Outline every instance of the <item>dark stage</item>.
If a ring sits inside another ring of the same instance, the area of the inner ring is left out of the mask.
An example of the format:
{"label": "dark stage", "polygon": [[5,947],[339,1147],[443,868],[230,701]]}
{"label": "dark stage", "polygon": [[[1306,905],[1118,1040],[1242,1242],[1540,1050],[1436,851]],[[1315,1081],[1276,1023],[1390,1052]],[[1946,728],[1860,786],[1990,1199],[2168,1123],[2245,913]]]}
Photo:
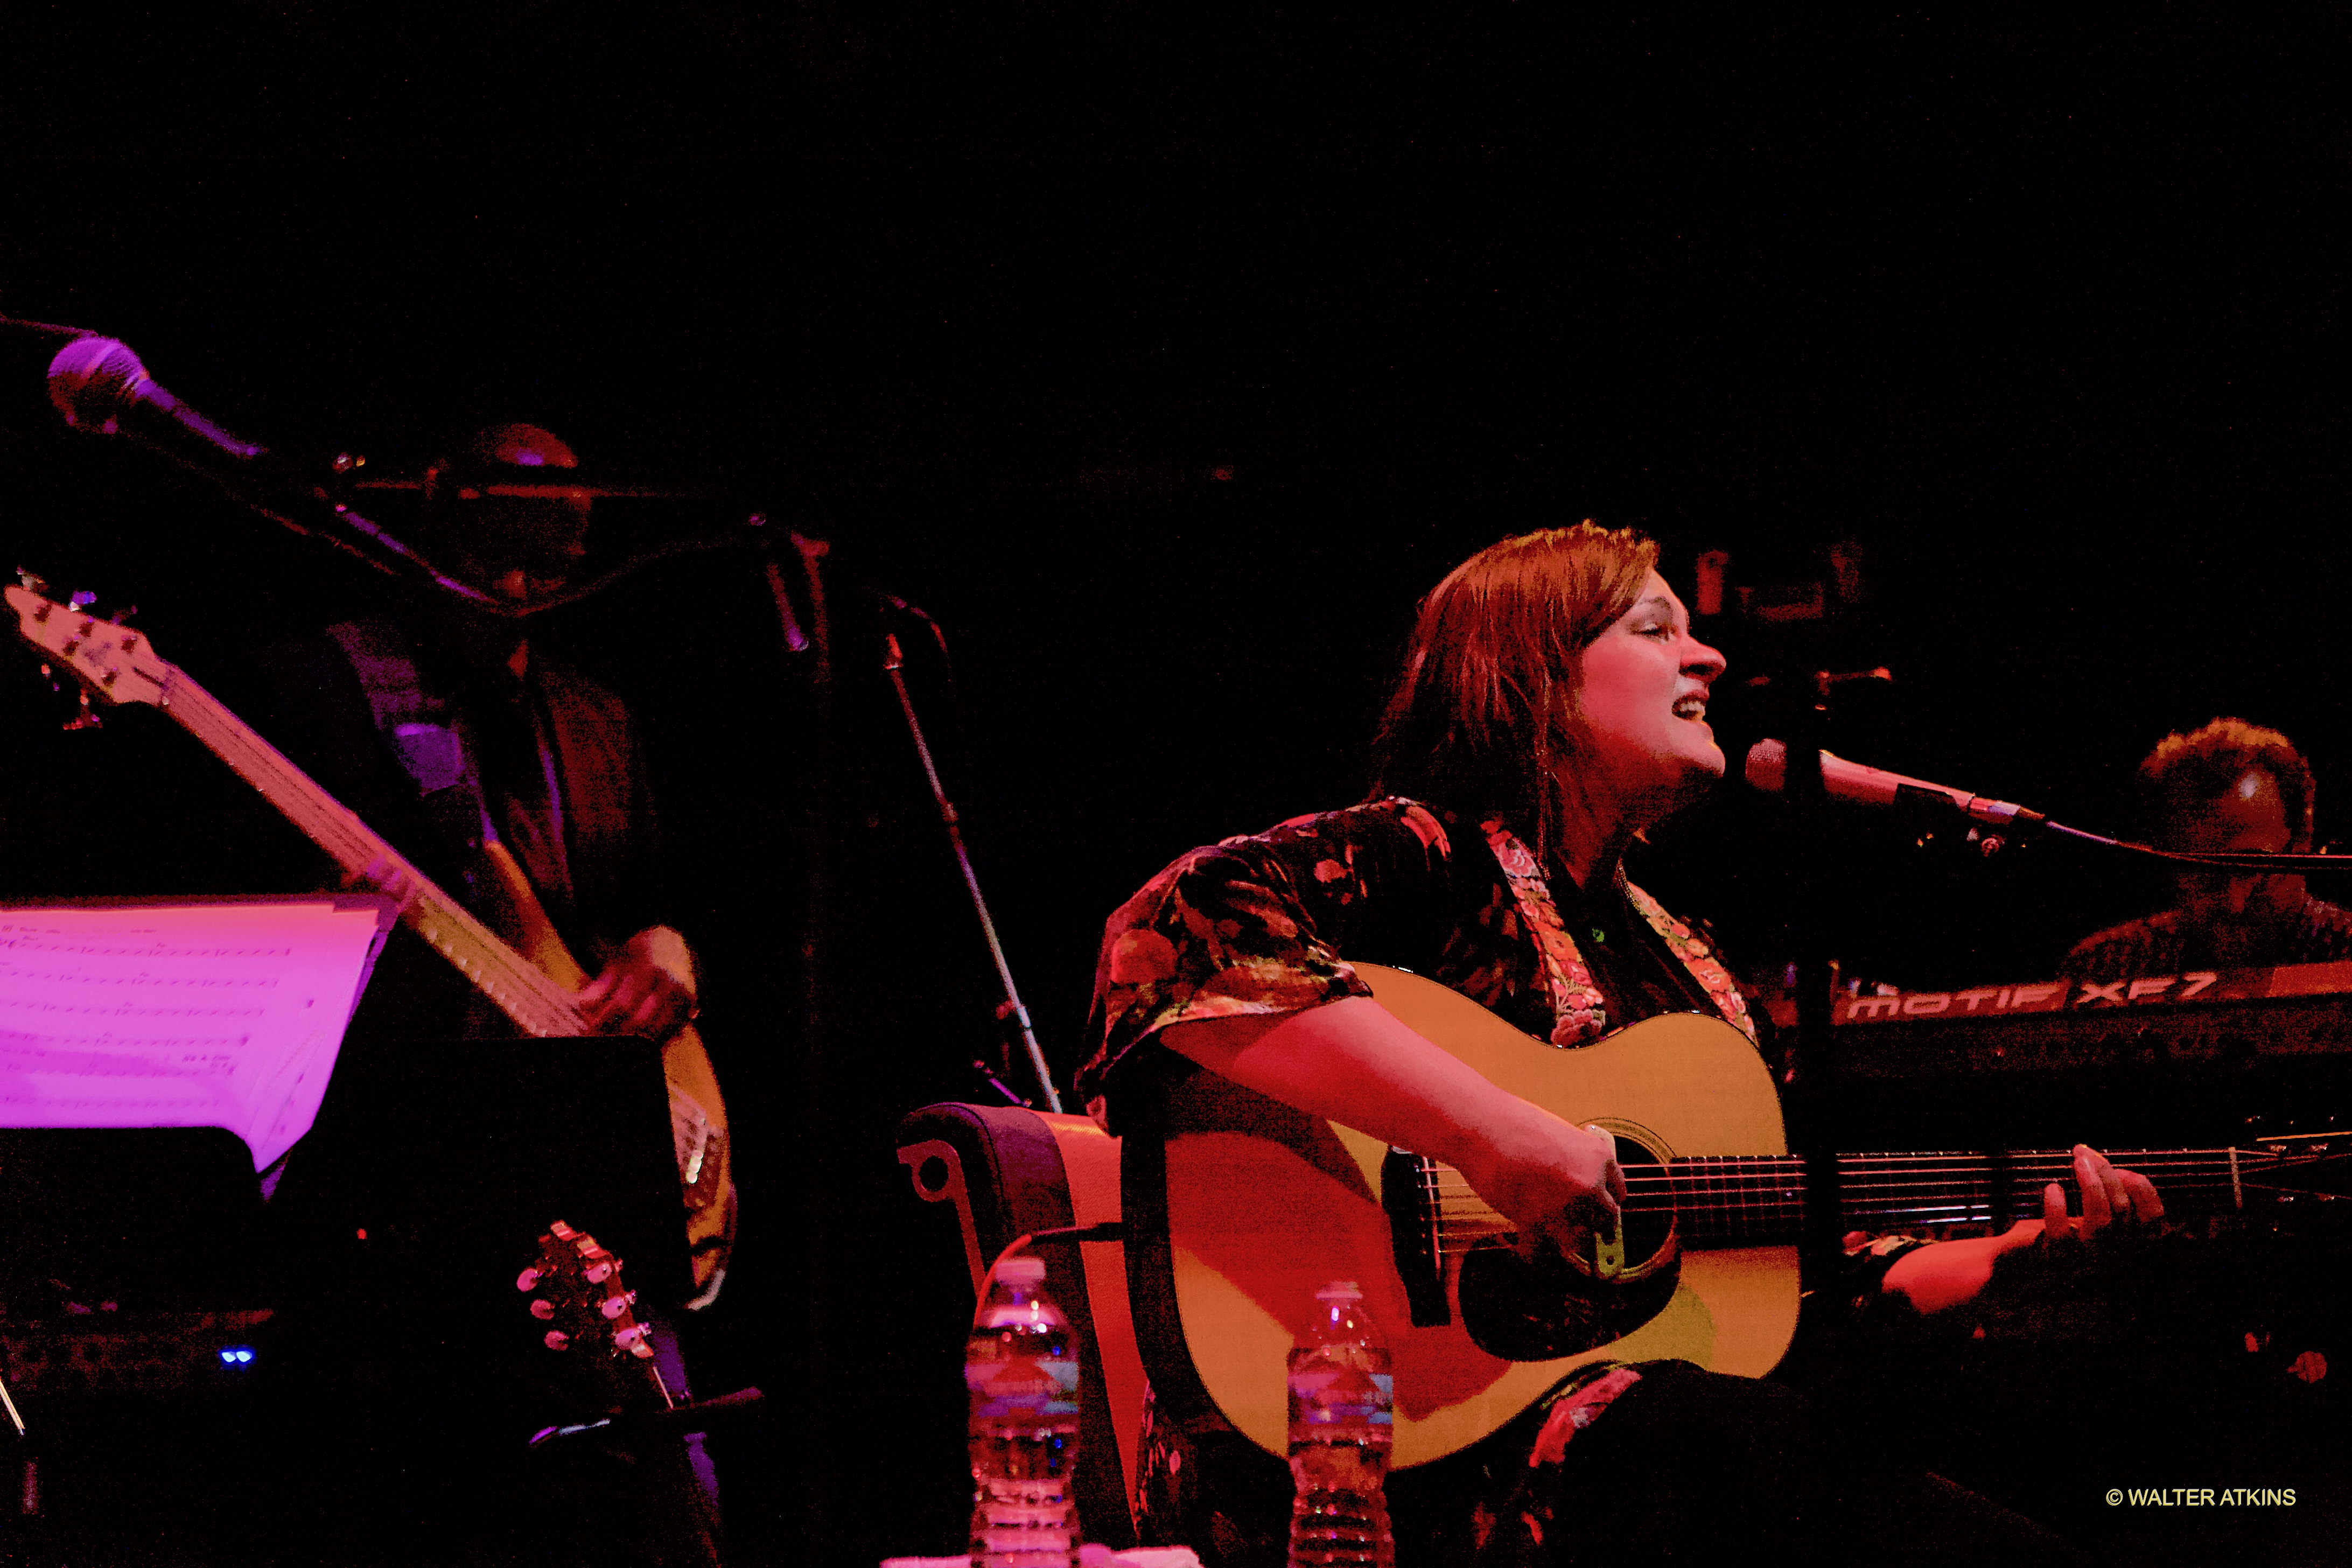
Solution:
{"label": "dark stage", "polygon": [[[416,36],[340,81],[316,58],[360,42],[355,22],[237,7],[244,44],[184,26],[142,47],[174,112],[209,100],[163,64],[171,47],[257,84],[156,152],[117,115],[68,139],[61,81],[9,110],[44,149],[0,175],[0,314],[121,337],[164,385],[239,435],[309,461],[364,453],[364,477],[414,478],[456,432],[509,418],[560,432],[600,483],[667,492],[598,502],[586,572],[645,563],[538,624],[638,715],[703,984],[701,1026],[729,1097],[745,1214],[737,1269],[692,1342],[698,1394],[761,1386],[768,1413],[714,1442],[743,1561],[858,1563],[958,1544],[957,1268],[914,1211],[892,1131],[916,1107],[1032,1086],[881,658],[892,633],[1013,973],[1061,1085],[1079,1064],[1102,919],[1181,849],[1362,797],[1364,748],[1421,593],[1498,536],[1590,517],[1653,532],[1683,596],[1718,552],[1727,596],[1700,628],[1731,660],[1715,703],[1727,749],[1778,729],[1814,671],[1891,673],[1838,688],[1824,737],[1838,753],[2134,837],[2133,768],[2158,737],[2226,712],[2286,731],[2313,763],[2320,842],[2351,840],[2352,731],[2337,675],[2346,571],[2342,122],[2292,63],[2341,40],[2167,32],[2116,66],[2095,39],[1957,38],[1966,82],[1937,88],[1930,43],[1889,23],[1842,114],[1799,112],[1713,43],[1696,79],[1649,66],[1611,89],[1662,128],[1654,142],[1536,68],[1645,41],[1571,39],[1497,22],[1447,46],[1400,30],[1329,55],[1270,31],[1154,55],[1139,21],[1054,38],[1041,12],[1000,38],[967,16],[934,36],[806,8],[783,23],[700,12],[672,39],[562,45],[570,85],[488,99],[530,37],[519,20],[471,53]],[[1919,991],[2044,979],[2075,940],[2160,901],[2149,873],[2058,841],[2019,842],[1994,858],[1891,814],[1836,813],[1828,842],[1799,842],[1778,804],[1730,783],[1641,848],[1633,873],[1672,909],[1706,917],[1748,978],[1783,973],[1797,889],[1823,900],[1843,975]],[[156,648],[226,697],[278,639],[425,590],[276,525],[131,445],[67,429],[43,395],[53,337],[0,326],[0,561],[136,615]],[[126,709],[89,731],[22,649],[0,654],[0,898],[295,892],[331,883],[328,862],[161,714]],[[214,1392],[164,1410],[140,1442],[60,1447],[55,1518],[25,1522],[27,1563],[89,1528],[122,1563],[301,1549],[230,1505],[247,1454],[274,1508],[302,1490],[304,1387]],[[2051,1503],[2085,1551],[2153,1561],[2148,1511],[2082,1507],[2065,1486],[2298,1486],[2302,1515],[2185,1539],[2291,1562],[2348,1502],[2341,1441],[2273,1474],[2116,1476],[2073,1448]],[[405,1412],[362,1350],[316,1390],[365,1410],[388,1470],[322,1479],[427,1530],[478,1497],[402,1481],[489,1441],[455,1408]],[[762,563],[780,561],[809,631],[800,540],[820,541],[831,658],[788,647]],[[2263,1114],[2311,1131],[2352,1110],[2325,1075]],[[192,1476],[204,1499],[152,1527],[139,1511],[157,1475]],[[415,492],[352,487],[346,502],[399,533]],[[1231,50],[1251,80],[1196,95],[1171,85]],[[2204,83],[2205,137],[2168,114],[2170,81]],[[1790,88],[1822,102],[1843,75],[1817,60]],[[2196,1109],[2148,1100],[2148,1138]],[[531,1550],[485,1531],[481,1562]]]}

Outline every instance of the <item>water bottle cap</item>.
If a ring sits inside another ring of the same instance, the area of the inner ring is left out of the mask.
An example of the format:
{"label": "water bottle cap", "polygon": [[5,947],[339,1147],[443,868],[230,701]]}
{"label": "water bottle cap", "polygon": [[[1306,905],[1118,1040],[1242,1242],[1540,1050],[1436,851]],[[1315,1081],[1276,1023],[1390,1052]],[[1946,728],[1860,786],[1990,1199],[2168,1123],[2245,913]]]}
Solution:
{"label": "water bottle cap", "polygon": [[1363,1298],[1361,1290],[1355,1280],[1333,1280],[1317,1292],[1317,1300],[1325,1302],[1339,1301],[1360,1301]]}
{"label": "water bottle cap", "polygon": [[1029,1255],[1020,1255],[1002,1259],[995,1266],[994,1274],[997,1280],[1003,1283],[1034,1284],[1043,1280],[1047,1273],[1044,1259]]}

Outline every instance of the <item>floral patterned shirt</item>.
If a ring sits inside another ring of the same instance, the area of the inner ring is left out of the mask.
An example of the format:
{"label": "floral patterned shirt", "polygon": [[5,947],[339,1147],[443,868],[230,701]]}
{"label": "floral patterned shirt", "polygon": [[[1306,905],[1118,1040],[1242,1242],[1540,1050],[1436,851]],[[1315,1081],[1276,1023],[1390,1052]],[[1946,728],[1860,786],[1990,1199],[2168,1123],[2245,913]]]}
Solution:
{"label": "floral patterned shirt", "polygon": [[1168,1024],[1241,1015],[1286,1013],[1370,992],[1343,955],[1413,970],[1454,988],[1528,1033],[1566,1046],[1583,1043],[1613,1027],[1669,1010],[1719,1011],[1753,1035],[1732,980],[1703,940],[1627,882],[1583,890],[1558,877],[1556,902],[1519,842],[1496,824],[1476,825],[1417,801],[1392,798],[1289,820],[1262,834],[1227,839],[1182,856],[1121,907],[1108,921],[1097,978],[1097,1051],[1076,1079],[1081,1101],[1097,1101],[1134,1049]]}

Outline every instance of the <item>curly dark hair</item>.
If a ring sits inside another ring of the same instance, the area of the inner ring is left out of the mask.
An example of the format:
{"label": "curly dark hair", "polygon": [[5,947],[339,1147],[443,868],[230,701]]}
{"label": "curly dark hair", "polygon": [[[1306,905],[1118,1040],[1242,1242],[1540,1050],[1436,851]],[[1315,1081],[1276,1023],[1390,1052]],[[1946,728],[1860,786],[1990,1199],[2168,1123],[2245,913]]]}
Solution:
{"label": "curly dark hair", "polygon": [[2225,795],[2248,770],[2261,770],[2273,779],[2282,797],[2291,835],[2290,850],[2307,849],[2313,836],[2315,783],[2308,764],[2284,733],[2231,717],[2220,717],[2193,731],[2167,735],[2142,763],[2138,773],[2158,819]]}

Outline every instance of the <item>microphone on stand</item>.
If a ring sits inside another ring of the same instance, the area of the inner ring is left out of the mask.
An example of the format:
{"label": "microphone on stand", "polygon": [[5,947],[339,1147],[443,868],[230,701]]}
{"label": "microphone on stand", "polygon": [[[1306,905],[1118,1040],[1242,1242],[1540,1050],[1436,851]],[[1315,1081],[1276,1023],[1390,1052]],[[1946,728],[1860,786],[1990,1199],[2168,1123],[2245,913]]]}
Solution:
{"label": "microphone on stand", "polygon": [[331,507],[364,534],[373,527],[332,501],[326,488],[332,477],[356,465],[351,457],[338,457],[331,465],[300,463],[228,432],[155,382],[133,350],[119,340],[92,334],[75,338],[54,356],[47,374],[48,396],[69,426],[99,435],[125,435],[137,444],[212,480],[237,500],[299,533],[318,532],[297,513],[318,518],[317,508]]}
{"label": "microphone on stand", "polygon": [[[1907,800],[1921,800],[1950,807],[1977,821],[1998,827],[2030,827],[2044,823],[2044,815],[2018,805],[1847,761],[1823,750],[1820,756],[1824,790],[1831,797],[1860,805],[1890,806]],[[1787,775],[1787,750],[1781,742],[1769,738],[1757,742],[1747,755],[1743,774],[1751,786],[1773,795],[1782,792]]]}
{"label": "microphone on stand", "polygon": [[[243,440],[213,422],[155,382],[133,351],[119,340],[87,333],[68,343],[51,361],[47,381],[50,399],[70,426],[104,435],[121,434],[220,485],[234,499],[298,533],[320,537],[382,572],[395,569],[352,537],[415,570],[452,595],[504,616],[523,612],[444,574],[405,544],[347,505],[333,500],[321,479],[262,446]],[[339,474],[364,460],[338,456],[331,467]]]}
{"label": "microphone on stand", "polygon": [[249,465],[268,456],[268,448],[241,439],[215,424],[155,382],[133,351],[119,340],[92,335],[69,342],[52,360],[48,372],[48,396],[70,426],[101,434],[124,434],[177,460],[217,474],[217,464]]}

